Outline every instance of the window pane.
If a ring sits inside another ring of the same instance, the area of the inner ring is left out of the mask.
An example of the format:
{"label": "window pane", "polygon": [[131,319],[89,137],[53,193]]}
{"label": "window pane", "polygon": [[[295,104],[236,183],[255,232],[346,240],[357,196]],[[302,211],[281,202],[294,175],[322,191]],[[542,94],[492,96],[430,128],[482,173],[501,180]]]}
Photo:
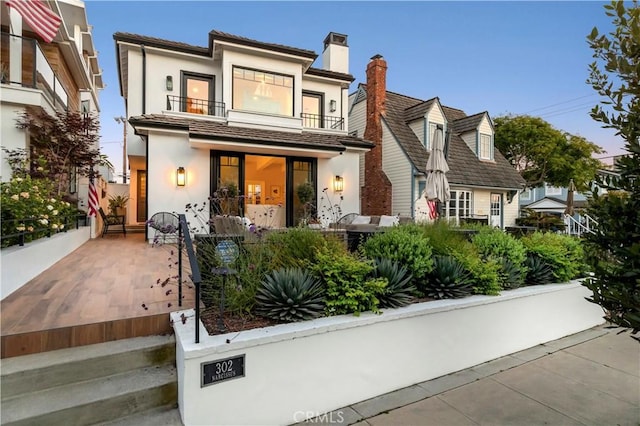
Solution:
{"label": "window pane", "polygon": [[293,78],[289,76],[284,76],[261,71],[244,70],[243,76],[236,72],[239,68],[234,68],[233,91],[233,109],[267,113],[290,116],[293,116]]}

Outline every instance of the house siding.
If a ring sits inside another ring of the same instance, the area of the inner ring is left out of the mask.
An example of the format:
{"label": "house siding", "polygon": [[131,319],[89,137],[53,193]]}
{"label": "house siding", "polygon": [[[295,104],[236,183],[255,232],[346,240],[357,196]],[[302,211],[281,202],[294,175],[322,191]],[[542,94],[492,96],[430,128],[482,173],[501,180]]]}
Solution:
{"label": "house siding", "polygon": [[[357,137],[362,137],[363,136],[366,123],[365,108],[366,104],[365,102],[361,102],[353,106],[349,115],[349,124],[348,131],[350,132],[357,131]],[[365,185],[364,168],[364,164],[365,154],[363,153],[359,155],[359,176],[360,186]],[[350,103],[356,95],[350,96]]]}
{"label": "house siding", "polygon": [[512,226],[516,226],[516,220],[519,216],[519,194],[515,195],[511,203],[506,202],[506,194],[503,195],[504,205],[504,215],[503,222],[505,227]]}
{"label": "house siding", "polygon": [[477,155],[477,132],[475,131],[470,131],[464,133],[460,135],[463,140],[471,150],[473,153]]}
{"label": "house siding", "polygon": [[425,146],[425,130],[426,132],[425,126],[427,125],[425,119],[423,118],[421,119],[415,120],[409,124],[409,126],[418,138],[423,146],[424,144]]}
{"label": "house siding", "polygon": [[392,214],[396,215],[411,216],[411,204],[412,196],[411,192],[412,170],[407,157],[393,136],[389,128],[383,121],[382,162],[382,167],[392,184],[393,189],[392,196]]}
{"label": "house siding", "polygon": [[[443,129],[445,129],[446,120],[438,103],[436,101],[429,111],[427,117],[426,130],[428,133],[429,123],[435,124],[439,124],[443,125]],[[429,134],[427,136],[429,150],[433,143],[432,138],[433,140],[433,135]]]}
{"label": "house siding", "polygon": [[[478,125],[479,134],[483,134],[490,135],[491,137],[491,147],[490,151],[491,155],[491,160],[493,160],[494,133],[491,125],[486,115],[485,115],[481,121],[479,127]],[[478,142],[479,144],[479,139],[480,137],[478,134]]]}

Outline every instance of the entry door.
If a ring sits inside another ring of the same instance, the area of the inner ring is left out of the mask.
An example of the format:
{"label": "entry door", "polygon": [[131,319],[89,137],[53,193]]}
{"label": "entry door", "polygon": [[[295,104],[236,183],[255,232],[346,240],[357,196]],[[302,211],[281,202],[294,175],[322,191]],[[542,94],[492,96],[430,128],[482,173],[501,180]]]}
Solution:
{"label": "entry door", "polygon": [[146,222],[146,197],[147,187],[146,189],[147,179],[146,170],[137,170],[137,195],[136,212],[136,216],[137,222],[142,223]]}
{"label": "entry door", "polygon": [[492,193],[490,200],[490,225],[493,227],[497,227],[502,228],[502,194]]}

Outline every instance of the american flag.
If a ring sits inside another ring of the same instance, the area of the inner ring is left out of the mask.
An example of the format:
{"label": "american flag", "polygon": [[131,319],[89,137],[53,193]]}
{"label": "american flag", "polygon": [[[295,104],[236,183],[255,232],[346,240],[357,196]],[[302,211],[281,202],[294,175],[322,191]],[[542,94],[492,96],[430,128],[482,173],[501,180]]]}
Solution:
{"label": "american flag", "polygon": [[22,17],[27,23],[45,42],[50,43],[57,33],[62,20],[59,16],[52,11],[42,0],[6,0],[7,6],[14,8]]}
{"label": "american flag", "polygon": [[89,178],[89,183],[88,200],[89,198],[88,207],[88,216],[93,217],[97,216],[98,206],[98,195],[93,174],[91,174]]}
{"label": "american flag", "polygon": [[438,216],[436,200],[428,200],[427,203],[429,211],[429,218],[432,219],[436,219]]}

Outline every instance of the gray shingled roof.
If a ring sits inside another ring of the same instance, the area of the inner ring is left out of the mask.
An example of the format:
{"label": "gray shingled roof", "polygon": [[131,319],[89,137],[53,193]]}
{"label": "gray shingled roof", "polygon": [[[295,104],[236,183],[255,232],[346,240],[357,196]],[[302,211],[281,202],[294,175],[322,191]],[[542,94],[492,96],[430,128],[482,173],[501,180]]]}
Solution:
{"label": "gray shingled roof", "polygon": [[405,120],[409,122],[424,117],[426,113],[431,107],[438,98],[436,97],[413,106],[408,108],[405,112]]}
{"label": "gray shingled roof", "polygon": [[214,40],[226,41],[238,44],[270,50],[276,51],[309,58],[315,60],[318,55],[313,50],[302,49],[274,43],[268,43],[216,30],[213,30],[209,32],[210,38],[210,50],[212,47],[211,45]]}
{"label": "gray shingled roof", "polygon": [[453,131],[458,134],[460,134],[477,129],[481,122],[486,112],[482,112],[473,115],[458,119],[453,122]]}
{"label": "gray shingled roof", "polygon": [[190,137],[231,141],[242,143],[266,142],[278,146],[291,146],[307,148],[322,149],[332,151],[344,151],[345,147],[372,148],[373,144],[360,138],[351,136],[323,134],[305,131],[301,133],[295,133],[229,126],[225,123],[206,120],[188,119],[160,114],[151,114],[132,117],[127,121],[134,126],[180,129],[188,132]]}
{"label": "gray shingled roof", "polygon": [[[524,186],[525,181],[496,148],[494,151],[494,161],[481,161],[469,148],[459,135],[458,122],[461,128],[466,129],[469,123],[476,122],[476,128],[485,112],[468,116],[461,110],[441,105],[446,117],[451,126],[450,140],[447,159],[450,169],[447,175],[450,184],[515,189]],[[383,119],[388,126],[413,165],[421,173],[426,173],[426,163],[429,153],[409,126],[409,122],[416,119],[417,111],[424,109],[427,102],[433,102],[436,98],[426,101],[387,91],[387,95],[385,104],[386,114]],[[359,96],[356,102],[366,101],[366,96]],[[361,84],[362,89],[366,88],[366,84]]]}

